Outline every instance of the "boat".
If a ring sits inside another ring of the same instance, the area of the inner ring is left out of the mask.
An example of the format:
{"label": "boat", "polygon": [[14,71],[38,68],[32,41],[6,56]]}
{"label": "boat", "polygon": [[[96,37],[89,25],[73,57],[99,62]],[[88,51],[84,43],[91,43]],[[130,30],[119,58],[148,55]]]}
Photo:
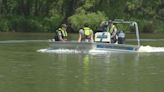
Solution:
{"label": "boat", "polygon": [[53,49],[68,49],[73,50],[88,51],[92,49],[99,50],[119,51],[130,51],[134,52],[139,51],[137,50],[141,47],[137,45],[130,45],[122,44],[106,43],[102,43],[96,42],[92,43],[86,42],[81,42],[81,43],[73,41],[69,41],[67,42],[51,42],[50,44],[50,48]]}
{"label": "boat", "polygon": [[136,32],[136,37],[137,45],[121,44],[106,42],[109,40],[110,36],[108,32],[97,32],[97,34],[95,34],[95,42],[91,43],[92,42],[80,42],[80,43],[76,41],[70,41],[62,42],[60,41],[50,42],[50,48],[53,49],[71,49],[84,51],[88,51],[93,49],[98,50],[114,51],[124,51],[137,52],[139,50],[140,46],[140,40],[139,35],[138,26],[137,22],[133,21],[129,21],[119,20],[121,19],[117,20],[119,19],[113,21],[113,23],[116,23],[129,24],[134,26],[136,31],[135,34]]}

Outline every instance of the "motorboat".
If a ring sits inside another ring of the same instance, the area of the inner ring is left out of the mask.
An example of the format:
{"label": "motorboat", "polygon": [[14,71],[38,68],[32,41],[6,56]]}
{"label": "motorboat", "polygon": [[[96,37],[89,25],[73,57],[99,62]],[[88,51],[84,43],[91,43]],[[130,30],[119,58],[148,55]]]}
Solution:
{"label": "motorboat", "polygon": [[50,44],[50,48],[53,49],[68,49],[83,50],[88,51],[92,49],[100,50],[115,51],[126,51],[137,52],[139,50],[140,46],[140,42],[139,33],[138,26],[137,22],[133,21],[125,21],[121,19],[122,20],[118,19],[120,20],[116,19],[118,20],[114,20],[113,23],[118,24],[118,23],[125,24],[129,24],[134,26],[135,28],[135,30],[137,45],[123,44],[114,43],[110,43],[110,34],[107,32],[99,32],[95,33],[95,42],[80,42],[80,43],[76,41],[67,41],[63,42],[59,41],[51,41]]}

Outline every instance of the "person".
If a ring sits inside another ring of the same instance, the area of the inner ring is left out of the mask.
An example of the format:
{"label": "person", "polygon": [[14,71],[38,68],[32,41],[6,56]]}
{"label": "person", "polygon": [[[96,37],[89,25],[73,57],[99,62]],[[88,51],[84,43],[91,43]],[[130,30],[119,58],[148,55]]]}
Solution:
{"label": "person", "polygon": [[67,38],[68,34],[67,36],[67,30],[66,32],[67,28],[67,25],[66,24],[62,24],[61,27],[56,30],[54,39],[56,40],[54,41],[67,41]]}
{"label": "person", "polygon": [[111,35],[111,43],[116,43],[117,41],[117,37],[118,39],[117,34],[117,29],[115,25],[114,25],[112,20],[109,20],[108,22],[107,33],[108,31]]}
{"label": "person", "polygon": [[124,44],[125,42],[125,34],[122,30],[117,33],[118,35],[118,44]]}
{"label": "person", "polygon": [[98,27],[97,26],[96,32],[105,32],[106,30],[108,25],[108,21],[106,22],[107,21],[102,21]]}
{"label": "person", "polygon": [[79,33],[78,42],[84,41],[85,42],[93,42],[93,32],[91,28],[89,28],[88,24],[85,24],[83,28],[80,28]]}

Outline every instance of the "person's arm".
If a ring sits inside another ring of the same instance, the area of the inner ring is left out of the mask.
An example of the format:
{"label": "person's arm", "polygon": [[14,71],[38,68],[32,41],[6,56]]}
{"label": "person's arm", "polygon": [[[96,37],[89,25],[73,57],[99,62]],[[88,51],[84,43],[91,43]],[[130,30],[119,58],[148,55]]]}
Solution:
{"label": "person's arm", "polygon": [[91,29],[91,42],[94,42],[93,35],[93,31]]}
{"label": "person's arm", "polygon": [[82,39],[83,29],[80,29],[79,31],[78,42],[81,42]]}
{"label": "person's arm", "polygon": [[81,42],[81,38],[82,38],[80,33],[79,32],[78,42]]}
{"label": "person's arm", "polygon": [[[64,28],[65,32],[65,34],[69,34],[67,32],[67,28]],[[62,40],[67,41],[67,37]]]}
{"label": "person's arm", "polygon": [[58,35],[59,41],[65,41],[62,37],[62,33],[60,32],[58,32]]}
{"label": "person's arm", "polygon": [[61,35],[57,36],[59,37],[59,41],[64,41],[64,40]]}

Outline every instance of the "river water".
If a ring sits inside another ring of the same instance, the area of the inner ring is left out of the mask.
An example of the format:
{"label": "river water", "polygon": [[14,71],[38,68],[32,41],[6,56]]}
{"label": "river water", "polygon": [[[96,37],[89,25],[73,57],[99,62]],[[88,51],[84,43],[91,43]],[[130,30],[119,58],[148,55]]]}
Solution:
{"label": "river water", "polygon": [[78,51],[66,50],[45,51],[40,52],[40,50],[47,49],[49,46],[48,41],[44,38],[47,38],[49,34],[42,34],[40,38],[35,34],[30,35],[19,33],[20,34],[15,33],[10,36],[10,38],[7,37],[8,34],[4,33],[6,34],[1,35],[0,48],[0,92],[164,92],[164,51],[164,42],[163,38],[159,39],[143,39],[142,44],[144,45],[142,50],[149,49],[149,52],[142,52],[138,53],[132,52],[122,52],[90,51],[90,53],[79,53]]}

